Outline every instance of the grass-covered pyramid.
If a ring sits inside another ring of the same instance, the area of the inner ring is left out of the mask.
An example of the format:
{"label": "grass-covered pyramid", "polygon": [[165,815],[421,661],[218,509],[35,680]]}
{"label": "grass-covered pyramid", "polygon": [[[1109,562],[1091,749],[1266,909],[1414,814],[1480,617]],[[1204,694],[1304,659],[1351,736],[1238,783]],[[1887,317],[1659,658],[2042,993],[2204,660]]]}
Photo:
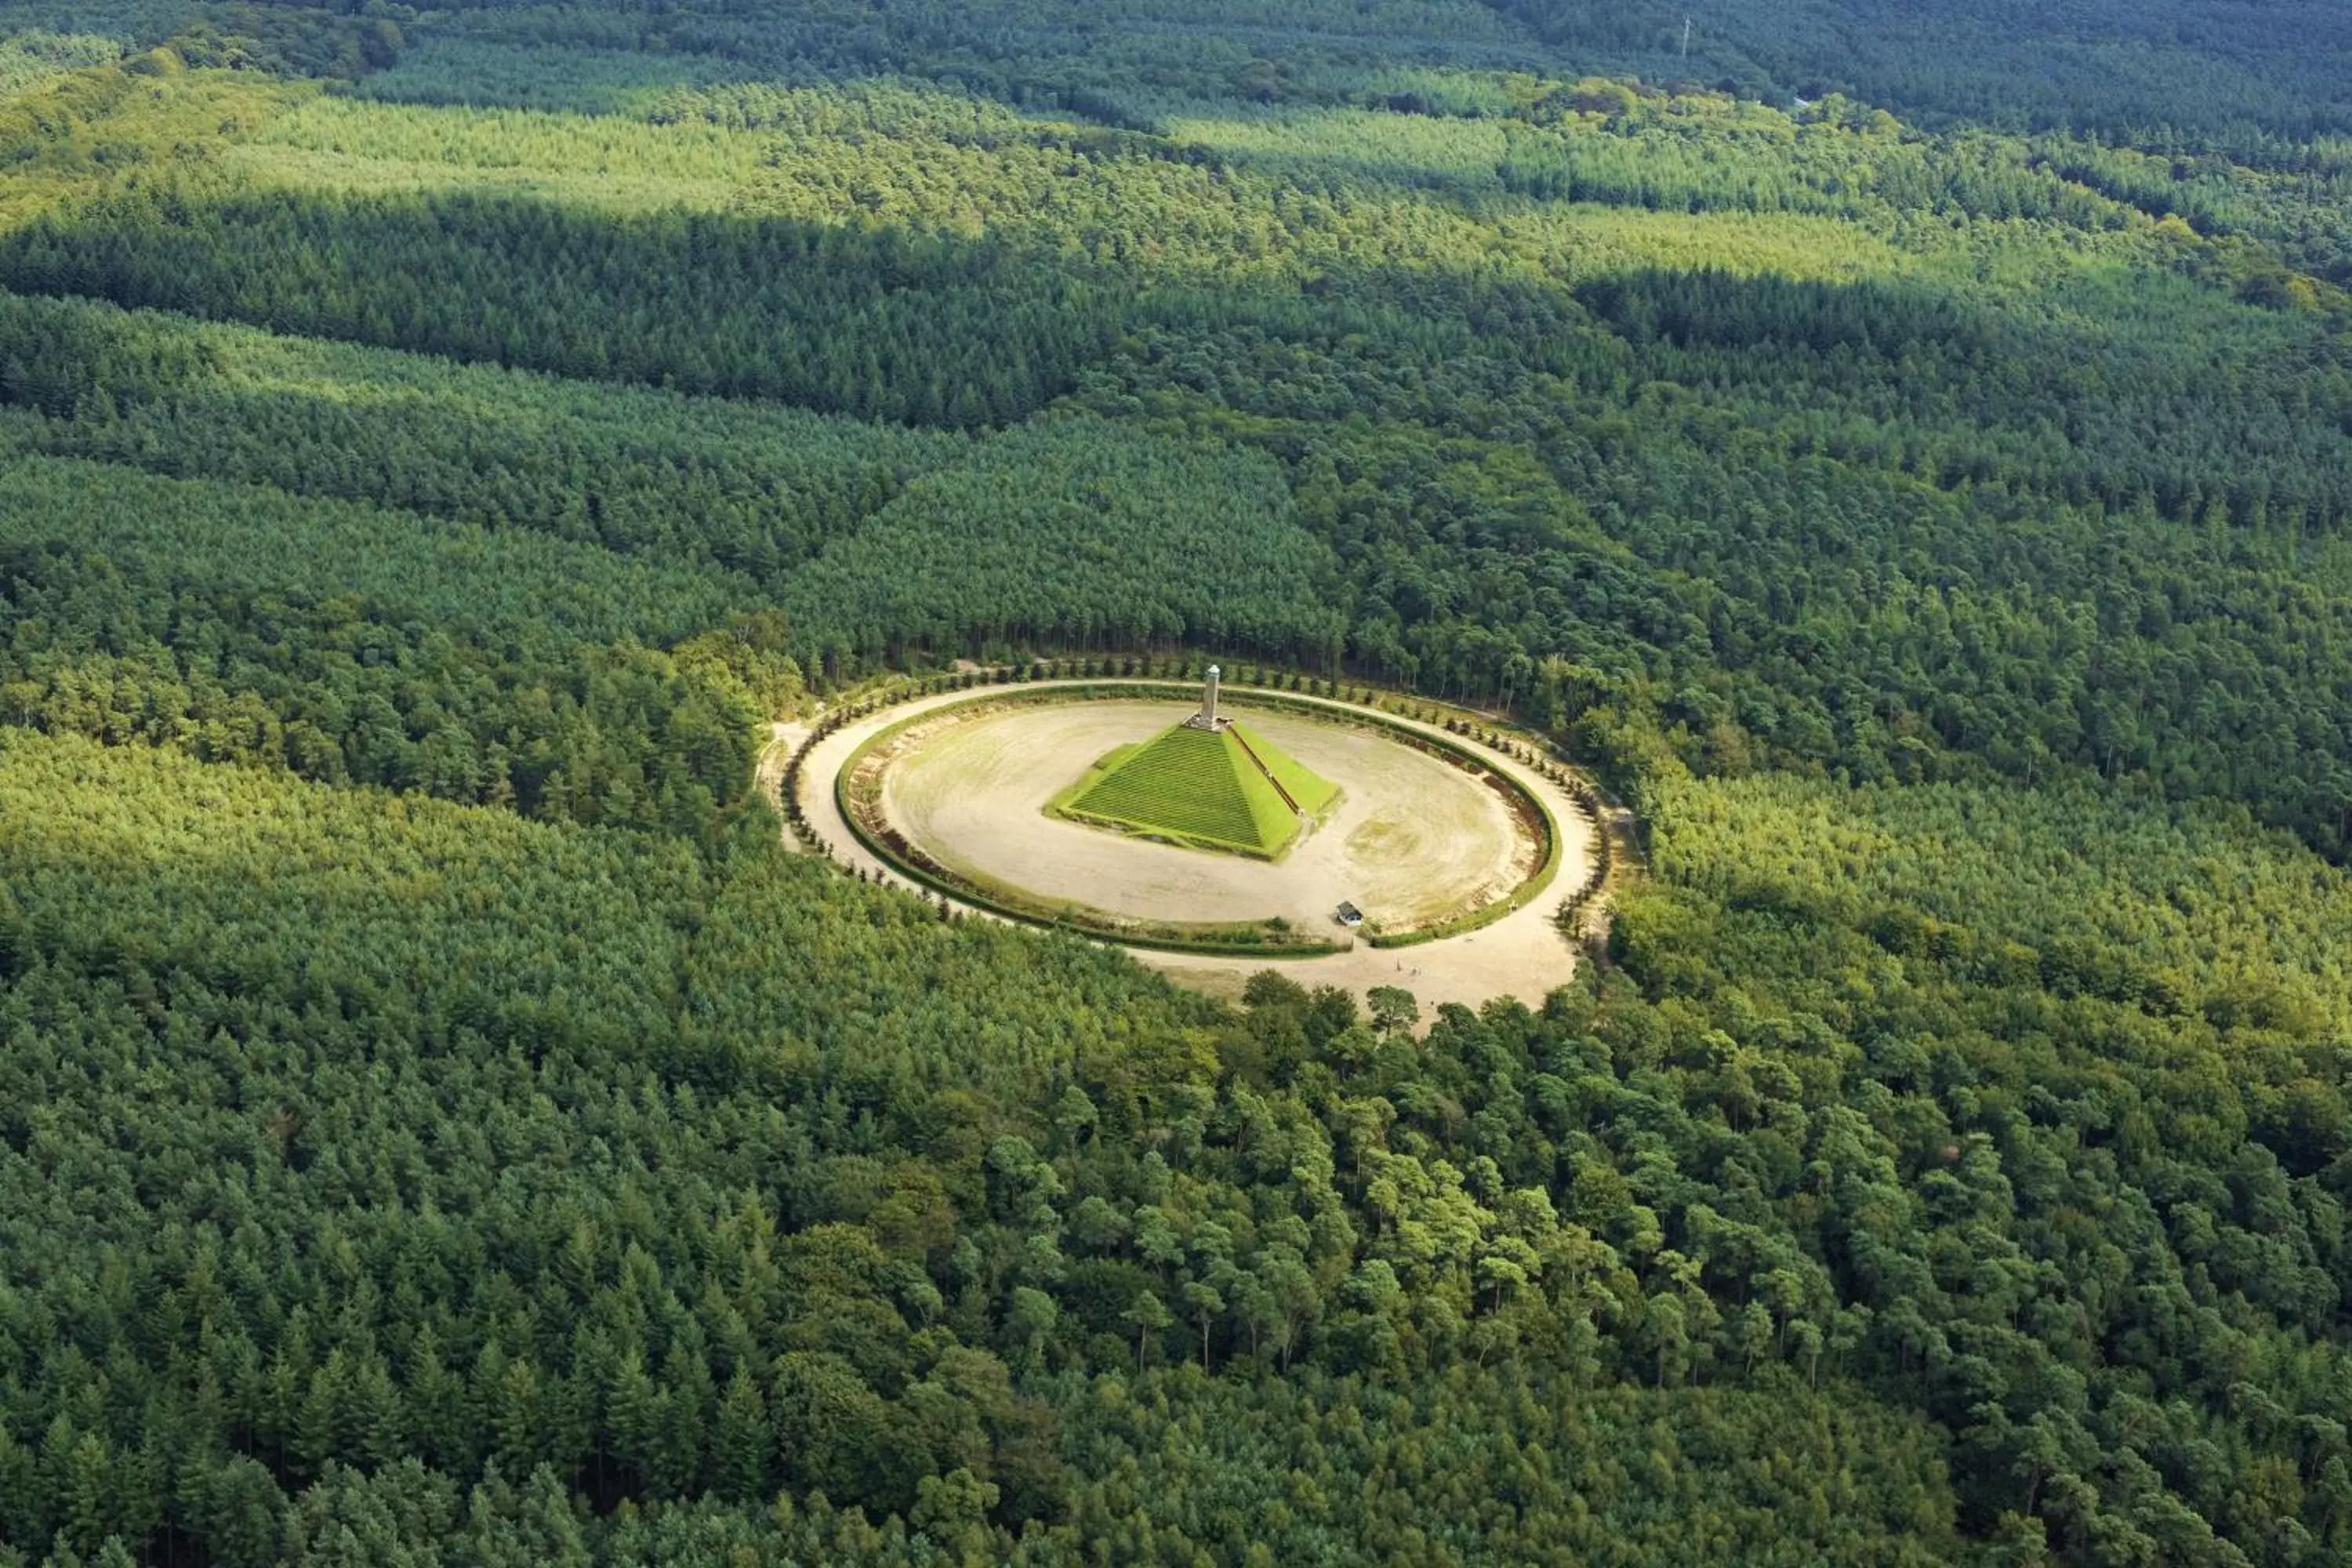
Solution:
{"label": "grass-covered pyramid", "polygon": [[1298,832],[1302,817],[1312,818],[1331,803],[1339,790],[1244,725],[1223,721],[1215,730],[1180,723],[1148,742],[1119,748],[1101,759],[1052,808],[1064,816],[1192,846],[1271,858],[1280,856]]}

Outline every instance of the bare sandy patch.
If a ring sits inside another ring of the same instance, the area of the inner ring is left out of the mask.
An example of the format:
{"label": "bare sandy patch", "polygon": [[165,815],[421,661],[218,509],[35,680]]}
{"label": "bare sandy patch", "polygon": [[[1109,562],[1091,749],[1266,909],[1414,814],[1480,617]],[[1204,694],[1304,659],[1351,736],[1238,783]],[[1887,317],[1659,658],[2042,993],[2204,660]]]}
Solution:
{"label": "bare sandy patch", "polygon": [[[1495,758],[1486,763],[1545,803],[1563,835],[1562,863],[1550,892],[1476,931],[1401,950],[1378,950],[1362,943],[1339,953],[1271,963],[1265,958],[1182,955],[1133,950],[1132,956],[1189,987],[1235,998],[1248,975],[1269,966],[1306,985],[1336,985],[1361,995],[1374,986],[1396,985],[1412,991],[1427,1008],[1450,1002],[1474,1006],[1501,995],[1533,1004],[1570,977],[1575,963],[1575,948],[1552,920],[1560,895],[1583,882],[1592,852],[1593,824],[1569,792],[1515,761]],[[924,698],[880,711],[817,741],[803,760],[797,790],[816,847],[859,873],[914,892],[913,885],[859,845],[843,819],[834,795],[835,779],[846,760],[878,731],[911,716],[972,701],[977,693],[957,692]],[[1410,831],[1412,824],[1377,820],[1377,812],[1367,812],[1355,826],[1372,830],[1359,846],[1359,854],[1378,854],[1383,832]],[[1069,759],[1070,778],[1118,742],[1108,739],[1092,752]],[[1188,703],[1149,700],[1135,704],[1162,715],[1191,710]],[[1438,727],[1391,718],[1390,721],[1443,739]],[[1313,700],[1344,721],[1347,706]],[[1118,704],[1073,701],[1073,711]],[[1051,691],[1059,682],[1027,687],[1030,692]],[[1332,836],[1337,819],[1318,835]]]}
{"label": "bare sandy patch", "polygon": [[1168,845],[1045,815],[1046,805],[1108,752],[1150,738],[1191,711],[1183,702],[1094,700],[1063,704],[991,706],[902,731],[882,780],[885,815],[912,841],[957,873],[1127,919],[1206,923],[1284,918],[1301,929],[1331,929],[1339,901],[1354,901],[1370,921],[1398,929],[1428,922],[1504,897],[1536,868],[1538,848],[1497,791],[1466,772],[1366,728],[1252,709],[1251,726],[1343,791],[1339,802],[1275,862]]}

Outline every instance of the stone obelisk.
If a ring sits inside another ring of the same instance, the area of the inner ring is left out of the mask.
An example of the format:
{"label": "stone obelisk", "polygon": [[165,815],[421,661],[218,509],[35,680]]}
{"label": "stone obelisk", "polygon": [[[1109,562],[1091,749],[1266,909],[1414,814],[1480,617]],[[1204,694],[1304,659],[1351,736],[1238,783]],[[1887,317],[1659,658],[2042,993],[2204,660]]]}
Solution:
{"label": "stone obelisk", "polygon": [[1213,731],[1222,731],[1230,721],[1221,720],[1217,710],[1221,675],[1219,668],[1213,664],[1206,669],[1204,689],[1200,710],[1184,722],[1190,727]]}

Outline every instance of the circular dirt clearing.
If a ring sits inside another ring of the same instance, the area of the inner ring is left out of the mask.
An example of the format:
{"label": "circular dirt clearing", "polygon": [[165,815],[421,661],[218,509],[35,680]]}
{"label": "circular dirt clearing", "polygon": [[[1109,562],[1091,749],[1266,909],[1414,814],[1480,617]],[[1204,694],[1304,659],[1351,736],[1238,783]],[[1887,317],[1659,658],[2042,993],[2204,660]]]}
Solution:
{"label": "circular dirt clearing", "polygon": [[1340,799],[1276,862],[1172,846],[1047,816],[1045,806],[1114,747],[1147,741],[1193,710],[1183,701],[1116,699],[1053,703],[983,700],[948,709],[890,737],[888,763],[880,775],[882,813],[907,841],[975,885],[1018,889],[1032,900],[1076,905],[1125,921],[1215,923],[1285,919],[1301,931],[1339,934],[1333,914],[1341,900],[1355,902],[1370,925],[1398,931],[1433,924],[1506,897],[1537,870],[1541,848],[1498,789],[1473,773],[1368,726],[1255,706],[1244,709],[1250,727],[1341,790]]}

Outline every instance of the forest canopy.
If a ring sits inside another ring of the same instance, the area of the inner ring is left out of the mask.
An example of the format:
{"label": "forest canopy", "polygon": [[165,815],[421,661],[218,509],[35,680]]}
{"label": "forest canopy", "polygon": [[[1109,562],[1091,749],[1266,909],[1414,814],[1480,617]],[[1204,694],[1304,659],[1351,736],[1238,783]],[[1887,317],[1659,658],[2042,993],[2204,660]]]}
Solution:
{"label": "forest canopy", "polygon": [[[951,1563],[2323,1564],[2352,1556],[2352,33],[2339,6],[1793,1],[1710,10],[1564,0],[993,0],[808,5],[0,0],[0,1564]],[[1580,769],[1633,824],[1602,937],[1476,1009],[1269,971],[1218,1001],[1076,938],[964,921],[796,853],[757,783],[776,733],[915,676],[1213,657],[1476,710]]]}

